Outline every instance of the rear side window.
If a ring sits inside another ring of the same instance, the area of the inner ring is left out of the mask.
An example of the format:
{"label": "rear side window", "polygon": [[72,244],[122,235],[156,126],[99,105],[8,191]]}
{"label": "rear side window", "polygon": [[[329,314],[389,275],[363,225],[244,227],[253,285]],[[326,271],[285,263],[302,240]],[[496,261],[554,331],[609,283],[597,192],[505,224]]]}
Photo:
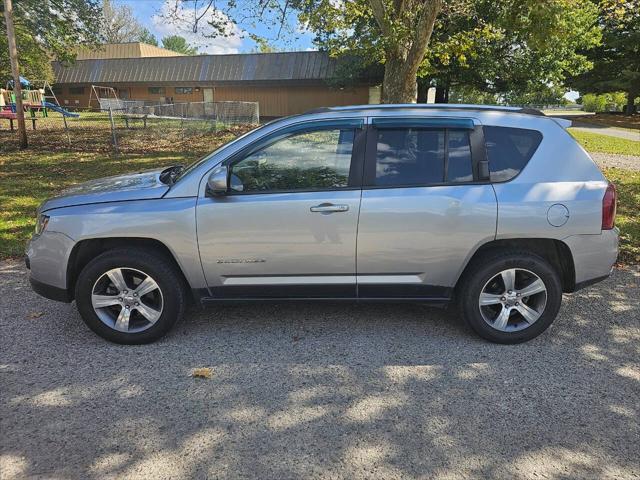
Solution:
{"label": "rear side window", "polygon": [[402,186],[464,182],[473,180],[469,136],[467,131],[435,129],[397,128],[385,128],[377,130],[375,186]]}
{"label": "rear side window", "polygon": [[487,151],[491,181],[500,182],[509,180],[519,174],[536,151],[542,139],[542,134],[535,130],[492,126],[484,126],[483,128]]}

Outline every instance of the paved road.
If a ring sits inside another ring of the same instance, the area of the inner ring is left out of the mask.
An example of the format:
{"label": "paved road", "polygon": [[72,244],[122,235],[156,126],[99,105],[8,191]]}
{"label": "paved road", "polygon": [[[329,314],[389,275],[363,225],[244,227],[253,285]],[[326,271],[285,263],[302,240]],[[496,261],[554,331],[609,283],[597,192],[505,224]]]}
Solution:
{"label": "paved road", "polygon": [[[109,344],[89,333],[71,306],[41,300],[29,291],[19,263],[0,263],[0,373],[1,385],[0,466],[1,478],[249,478],[272,479],[305,478],[526,478],[537,479],[638,478],[640,474],[640,402],[640,270],[621,270],[605,283],[567,298],[556,324],[544,335],[523,346],[502,346],[485,343],[467,332],[455,314],[415,305],[366,305],[302,304],[227,306],[192,315],[162,342],[150,346],[126,347]],[[208,380],[190,379],[191,368],[211,366],[214,376]]]}
{"label": "paved road", "polygon": [[[632,140],[640,142],[640,130],[634,131],[594,124],[574,120],[573,123],[572,128],[576,130],[600,134],[608,136]],[[640,145],[639,147],[639,154],[640,152]]]}

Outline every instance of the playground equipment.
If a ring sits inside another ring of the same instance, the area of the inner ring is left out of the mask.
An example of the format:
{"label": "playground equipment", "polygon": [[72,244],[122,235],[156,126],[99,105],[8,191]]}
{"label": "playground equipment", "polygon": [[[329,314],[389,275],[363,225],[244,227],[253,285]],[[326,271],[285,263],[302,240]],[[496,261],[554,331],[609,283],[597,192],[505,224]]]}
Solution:
{"label": "playground equipment", "polygon": [[[22,101],[24,110],[30,114],[31,118],[35,118],[35,112],[41,112],[43,117],[48,117],[48,110],[53,110],[63,115],[63,117],[71,117],[76,118],[81,115],[68,111],[60,107],[59,103],[51,86],[47,81],[43,81],[43,87],[38,89],[33,89],[31,83],[23,77],[19,77],[22,88]],[[14,84],[13,79],[6,83],[6,89],[0,88],[0,110],[5,118],[15,117],[16,107]],[[46,94],[48,88],[50,95]],[[35,122],[33,122],[34,127],[35,129]]]}
{"label": "playground equipment", "polygon": [[88,107],[92,109],[92,100],[95,98],[99,105],[100,110],[123,110],[125,107],[125,102],[119,98],[115,89],[107,86],[91,85],[91,91],[89,99]]}

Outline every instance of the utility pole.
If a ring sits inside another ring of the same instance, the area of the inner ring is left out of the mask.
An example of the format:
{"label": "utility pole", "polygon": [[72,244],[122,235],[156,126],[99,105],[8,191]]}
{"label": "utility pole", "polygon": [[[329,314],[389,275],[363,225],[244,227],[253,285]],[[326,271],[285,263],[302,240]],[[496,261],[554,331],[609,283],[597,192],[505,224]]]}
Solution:
{"label": "utility pole", "polygon": [[16,40],[13,19],[13,11],[12,0],[3,0],[4,4],[4,13],[6,24],[10,61],[14,85],[14,89],[16,108],[16,117],[18,126],[19,142],[19,147],[22,149],[27,148],[28,144],[26,132],[26,128],[22,100],[22,92],[20,80]]}

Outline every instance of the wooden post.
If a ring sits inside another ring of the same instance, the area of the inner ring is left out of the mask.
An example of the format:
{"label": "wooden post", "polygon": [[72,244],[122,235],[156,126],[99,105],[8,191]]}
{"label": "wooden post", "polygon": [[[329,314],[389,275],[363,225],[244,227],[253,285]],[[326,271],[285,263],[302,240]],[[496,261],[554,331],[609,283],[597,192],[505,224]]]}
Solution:
{"label": "wooden post", "polygon": [[11,67],[14,84],[14,90],[16,106],[16,117],[18,125],[19,145],[21,149],[27,148],[28,144],[23,106],[22,101],[22,93],[20,80],[17,49],[15,35],[15,31],[13,21],[13,11],[12,0],[4,0],[4,13],[6,25],[9,53]]}

